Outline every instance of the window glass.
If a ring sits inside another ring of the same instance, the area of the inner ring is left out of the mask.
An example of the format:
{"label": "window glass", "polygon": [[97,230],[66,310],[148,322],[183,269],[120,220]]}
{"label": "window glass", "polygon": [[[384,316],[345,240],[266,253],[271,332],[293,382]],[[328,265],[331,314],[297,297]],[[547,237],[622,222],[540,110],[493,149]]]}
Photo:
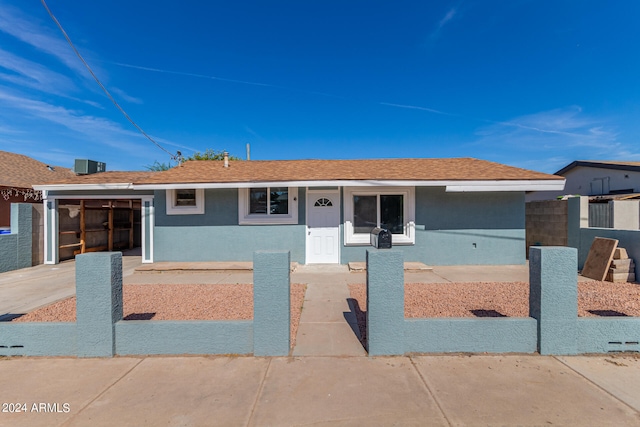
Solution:
{"label": "window glass", "polygon": [[354,233],[370,233],[372,229],[377,226],[377,196],[373,195],[369,196],[363,196],[353,195],[354,209]]}
{"label": "window glass", "polygon": [[380,227],[388,230],[393,234],[404,234],[403,201],[403,195],[380,195],[380,216],[381,220]]}
{"label": "window glass", "polygon": [[251,188],[249,192],[249,214],[267,214],[267,188]]}
{"label": "window glass", "polygon": [[277,187],[275,188],[270,188],[270,214],[288,214],[288,187]]}
{"label": "window glass", "polygon": [[196,189],[180,189],[176,190],[175,199],[175,206],[196,206]]}
{"label": "window glass", "polygon": [[333,205],[331,200],[326,198],[319,198],[321,199],[317,199],[314,205],[314,207],[332,207]]}

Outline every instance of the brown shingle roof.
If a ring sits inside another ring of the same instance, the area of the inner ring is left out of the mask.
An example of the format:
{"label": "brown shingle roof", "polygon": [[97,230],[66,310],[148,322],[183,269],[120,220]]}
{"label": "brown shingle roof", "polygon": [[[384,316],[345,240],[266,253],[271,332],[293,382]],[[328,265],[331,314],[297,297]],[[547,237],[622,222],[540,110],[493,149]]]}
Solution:
{"label": "brown shingle roof", "polygon": [[50,169],[46,164],[24,155],[2,151],[0,151],[0,186],[20,188],[30,188],[35,184],[44,184],[63,179],[68,179],[76,175],[69,169],[60,167],[54,167]]}
{"label": "brown shingle roof", "polygon": [[131,183],[139,184],[216,183],[276,182],[295,181],[369,180],[431,181],[446,180],[456,181],[477,180],[563,180],[557,176],[471,158],[452,158],[450,159],[387,159],[365,160],[289,160],[267,161],[231,161],[228,168],[223,168],[223,161],[188,161],[180,166],[161,172],[108,172],[76,177],[54,183],[71,184]]}
{"label": "brown shingle roof", "polygon": [[161,172],[143,171],[110,171],[106,172],[103,172],[85,175],[73,175],[73,177],[48,183],[51,184],[124,184],[140,182],[151,176],[152,176]]}
{"label": "brown shingle roof", "polygon": [[201,183],[213,182],[220,183],[298,181],[361,180],[402,180],[411,181],[466,180],[557,180],[562,178],[556,176],[472,158],[453,158],[451,159],[390,159],[368,160],[297,160],[275,161],[231,161],[228,168],[224,168],[222,161],[189,161],[178,167],[147,177],[141,184]]}

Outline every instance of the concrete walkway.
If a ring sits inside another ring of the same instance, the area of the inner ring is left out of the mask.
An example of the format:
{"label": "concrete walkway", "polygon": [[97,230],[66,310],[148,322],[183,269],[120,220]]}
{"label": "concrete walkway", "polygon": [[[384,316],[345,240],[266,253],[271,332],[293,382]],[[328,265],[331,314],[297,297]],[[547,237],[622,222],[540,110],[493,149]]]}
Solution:
{"label": "concrete walkway", "polygon": [[300,266],[291,276],[291,283],[307,283],[307,288],[295,345],[292,355],[297,356],[362,356],[367,355],[359,340],[359,331],[354,309],[350,302],[350,296],[348,288],[348,283],[363,283],[367,276],[363,273],[350,273],[347,266],[319,265],[316,266]]}
{"label": "concrete walkway", "polygon": [[[441,355],[408,357],[286,357],[266,358],[244,357],[164,357],[96,359],[52,358],[0,358],[0,396],[12,412],[0,412],[1,426],[286,426],[316,425],[321,426],[547,426],[640,426],[640,359],[627,356],[577,357],[547,357],[532,355]],[[27,411],[17,413],[15,404]]]}

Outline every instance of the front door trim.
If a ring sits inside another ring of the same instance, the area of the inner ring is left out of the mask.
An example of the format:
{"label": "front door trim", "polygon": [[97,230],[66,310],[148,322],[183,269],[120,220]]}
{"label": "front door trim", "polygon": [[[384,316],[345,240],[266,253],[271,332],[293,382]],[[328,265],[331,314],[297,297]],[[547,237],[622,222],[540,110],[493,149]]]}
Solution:
{"label": "front door trim", "polygon": [[328,195],[334,206],[337,211],[337,216],[335,226],[336,235],[335,242],[335,252],[337,255],[335,260],[331,263],[340,264],[341,255],[340,252],[340,234],[339,230],[340,226],[341,210],[341,193],[340,188],[332,189],[317,189],[317,190],[306,188],[306,207],[305,211],[306,217],[306,244],[305,263],[308,264],[320,263],[313,260],[311,248],[312,248],[311,229],[309,222],[312,210],[316,201],[321,196]]}

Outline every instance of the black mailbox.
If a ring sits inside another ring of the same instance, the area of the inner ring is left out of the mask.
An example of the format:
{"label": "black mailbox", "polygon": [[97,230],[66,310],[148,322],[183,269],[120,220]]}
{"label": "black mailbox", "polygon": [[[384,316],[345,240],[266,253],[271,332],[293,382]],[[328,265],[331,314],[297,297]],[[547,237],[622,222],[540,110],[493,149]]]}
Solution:
{"label": "black mailbox", "polygon": [[375,228],[371,231],[370,238],[370,243],[374,248],[383,249],[392,248],[392,234],[386,229],[379,228]]}

